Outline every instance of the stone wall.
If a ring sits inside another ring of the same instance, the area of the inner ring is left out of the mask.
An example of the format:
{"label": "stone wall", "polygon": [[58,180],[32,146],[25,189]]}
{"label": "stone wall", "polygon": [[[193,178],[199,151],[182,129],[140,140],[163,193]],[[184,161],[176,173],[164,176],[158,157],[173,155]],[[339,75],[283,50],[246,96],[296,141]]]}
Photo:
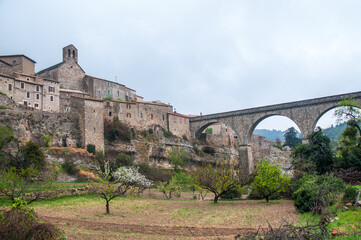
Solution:
{"label": "stone wall", "polygon": [[122,101],[128,101],[135,100],[136,98],[136,91],[126,87],[126,86],[118,83],[103,79],[94,77],[92,76],[86,75],[84,78],[84,85],[83,87],[85,91],[89,92],[91,97],[100,99],[107,98],[111,97],[112,99]]}
{"label": "stone wall", "polygon": [[68,114],[66,115],[58,113],[49,113],[37,111],[8,110],[7,110],[0,110],[0,121],[1,125],[10,125],[14,131],[14,135],[24,143],[29,141],[33,141],[36,143],[40,143],[42,136],[53,136],[53,145],[58,146],[63,146],[76,147],[81,141],[79,122],[76,116]]}
{"label": "stone wall", "polygon": [[83,90],[83,79],[85,75],[85,73],[78,64],[75,60],[68,60],[58,67],[58,72],[57,77],[59,78],[54,78],[59,81],[61,86],[64,88],[75,90]]}
{"label": "stone wall", "polygon": [[165,129],[168,129],[167,118],[167,114],[173,110],[173,107],[170,105],[160,103],[140,102],[131,102],[109,101],[104,101],[104,118],[109,119],[113,119],[113,117],[117,117],[123,122],[127,124],[140,130],[145,130],[155,125],[159,125]]}
{"label": "stone wall", "polygon": [[253,135],[251,144],[252,148],[252,153],[254,160],[254,165],[257,165],[260,161],[260,159],[264,158],[268,160],[270,162],[274,164],[278,164],[283,168],[285,169],[290,167],[291,163],[291,157],[290,159],[289,155],[291,152],[290,148],[286,147],[281,150],[273,146],[275,142],[265,139],[265,137],[258,135]]}
{"label": "stone wall", "polygon": [[103,101],[94,99],[77,97],[75,96],[71,96],[71,113],[78,116],[79,120],[79,128],[81,132],[82,139],[81,146],[85,148],[88,144],[92,144],[96,146],[97,151],[104,151],[104,119],[103,114],[104,110]]}
{"label": "stone wall", "polygon": [[190,138],[189,123],[189,117],[179,114],[170,112],[169,114],[168,112],[168,130],[174,134],[175,135],[181,137],[185,136],[189,139]]}
{"label": "stone wall", "polygon": [[44,79],[43,84],[43,110],[46,111],[50,111],[59,112],[60,109],[59,104],[60,104],[59,99],[59,83],[56,81]]}
{"label": "stone wall", "polygon": [[13,93],[14,91],[15,79],[4,75],[0,75],[0,91],[6,94],[9,98],[13,99],[14,95]]}
{"label": "stone wall", "polygon": [[11,65],[8,64],[1,61],[0,62],[0,73],[8,75],[12,75],[13,74],[13,70]]}

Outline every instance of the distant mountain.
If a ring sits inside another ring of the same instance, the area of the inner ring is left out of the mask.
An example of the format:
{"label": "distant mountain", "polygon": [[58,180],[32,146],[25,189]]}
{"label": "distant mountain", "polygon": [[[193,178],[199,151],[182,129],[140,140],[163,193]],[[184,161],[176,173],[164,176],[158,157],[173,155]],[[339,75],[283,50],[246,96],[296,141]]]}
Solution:
{"label": "distant mountain", "polygon": [[[259,135],[263,136],[267,139],[275,142],[278,137],[281,141],[284,141],[284,135],[285,131],[277,130],[259,129],[255,129],[253,133]],[[328,136],[331,140],[332,141],[339,141],[341,137],[341,135],[344,130],[346,126],[346,123],[342,123],[335,126],[332,125],[330,128],[322,129],[326,136]]]}
{"label": "distant mountain", "polygon": [[267,139],[276,142],[277,137],[279,140],[284,141],[284,132],[280,130],[276,130],[260,129],[255,129],[253,133],[254,134],[261,135],[259,136],[263,136]]}
{"label": "distant mountain", "polygon": [[331,140],[332,141],[339,141],[341,138],[342,133],[344,130],[346,126],[346,123],[342,123],[335,126],[332,125],[330,128],[323,129],[323,131],[327,137],[328,136]]}

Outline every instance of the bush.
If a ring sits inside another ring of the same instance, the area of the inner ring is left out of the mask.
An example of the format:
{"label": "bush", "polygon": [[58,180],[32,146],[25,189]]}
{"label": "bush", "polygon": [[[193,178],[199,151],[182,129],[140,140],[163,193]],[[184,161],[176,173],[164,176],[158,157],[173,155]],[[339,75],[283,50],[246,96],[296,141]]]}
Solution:
{"label": "bush", "polygon": [[94,144],[88,144],[87,147],[87,151],[90,153],[95,154],[96,152],[96,148]]}
{"label": "bush", "polygon": [[62,165],[62,167],[65,171],[67,173],[70,175],[74,176],[75,175],[79,172],[79,170],[73,161],[74,160],[68,159],[66,159]]}
{"label": "bush", "polygon": [[232,188],[228,190],[220,196],[222,200],[223,199],[230,199],[228,200],[232,199],[241,198],[242,194],[242,189],[236,186],[232,187]]}
{"label": "bush", "polygon": [[154,132],[152,128],[150,128],[149,130],[148,128],[148,133],[151,134],[155,133]]}
{"label": "bush", "polygon": [[186,135],[183,135],[182,138],[183,140],[188,141],[188,139]]}
{"label": "bush", "polygon": [[129,143],[132,137],[132,132],[130,128],[125,124],[120,121],[118,117],[114,117],[112,121],[105,121],[104,126],[104,135],[106,139],[112,142],[118,140],[124,141]]}
{"label": "bush", "polygon": [[36,168],[40,170],[44,168],[46,164],[45,157],[41,149],[40,150],[40,146],[30,141],[28,142],[27,142],[25,146],[21,148],[22,158],[22,162],[19,163],[20,166],[16,166],[22,168],[27,168],[31,166],[33,166]]}
{"label": "bush", "polygon": [[121,166],[132,166],[133,164],[133,163],[130,156],[124,153],[119,153],[116,158],[116,168],[119,168]]}
{"label": "bush", "polygon": [[19,197],[11,210],[3,210],[0,215],[0,238],[5,239],[18,240],[29,239],[45,240],[60,239],[63,237],[61,231],[54,225],[40,220],[33,210],[28,208],[18,201],[22,200]]}
{"label": "bush", "polygon": [[314,214],[324,212],[325,208],[335,202],[340,193],[342,193],[344,187],[344,183],[341,179],[333,177],[332,175],[306,175],[298,180],[295,185],[294,190],[293,196],[294,202],[295,207],[301,212],[311,212]]}
{"label": "bush", "polygon": [[53,137],[49,135],[45,136],[43,136],[41,141],[41,145],[44,147],[49,147],[49,146],[53,141]]}
{"label": "bush", "polygon": [[162,127],[164,137],[166,138],[170,138],[174,136],[172,133],[172,132],[169,131],[163,128]]}
{"label": "bush", "polygon": [[360,186],[347,186],[344,191],[344,194],[342,200],[344,202],[349,202],[353,203],[355,202],[359,192],[360,188]]}

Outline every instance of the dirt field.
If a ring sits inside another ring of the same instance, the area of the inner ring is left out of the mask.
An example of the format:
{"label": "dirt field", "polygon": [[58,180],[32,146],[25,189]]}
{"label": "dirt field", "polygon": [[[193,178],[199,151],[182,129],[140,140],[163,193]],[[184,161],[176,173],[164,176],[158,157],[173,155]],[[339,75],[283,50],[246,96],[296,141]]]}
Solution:
{"label": "dirt field", "polygon": [[[268,223],[278,227],[284,219],[290,222],[297,221],[298,215],[294,209],[292,201],[276,201],[270,202],[245,200],[239,201],[222,201],[216,205],[209,201],[188,200],[191,195],[183,194],[184,199],[168,200],[149,198],[119,198],[111,201],[110,208],[111,214],[105,214],[105,201],[95,196],[80,196],[74,199],[59,201],[32,205],[41,218],[56,224],[64,230],[68,239],[234,239],[235,235],[257,230],[259,226],[267,227]],[[151,197],[162,197],[155,192],[150,192]]]}

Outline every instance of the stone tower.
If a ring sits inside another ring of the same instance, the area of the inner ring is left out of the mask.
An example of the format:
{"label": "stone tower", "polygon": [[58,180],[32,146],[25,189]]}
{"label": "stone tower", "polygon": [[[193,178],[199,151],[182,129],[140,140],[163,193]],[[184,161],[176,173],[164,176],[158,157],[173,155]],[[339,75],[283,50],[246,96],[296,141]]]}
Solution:
{"label": "stone tower", "polygon": [[63,62],[65,62],[71,60],[76,62],[77,64],[78,60],[78,51],[76,47],[73,45],[71,44],[63,48]]}

